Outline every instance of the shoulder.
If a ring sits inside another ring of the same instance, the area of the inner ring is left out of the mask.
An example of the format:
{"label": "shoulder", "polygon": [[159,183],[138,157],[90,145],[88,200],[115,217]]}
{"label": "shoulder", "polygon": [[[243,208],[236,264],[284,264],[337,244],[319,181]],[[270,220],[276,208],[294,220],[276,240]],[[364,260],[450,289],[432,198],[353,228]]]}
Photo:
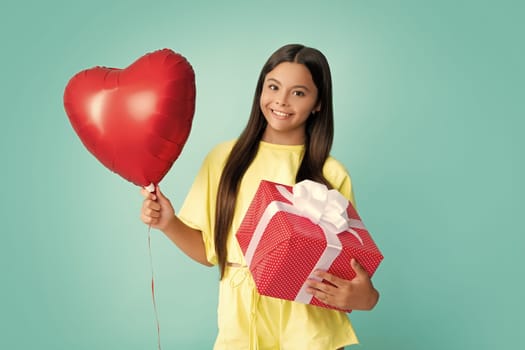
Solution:
{"label": "shoulder", "polygon": [[323,170],[323,174],[330,183],[334,189],[336,189],[355,205],[355,200],[353,194],[352,183],[351,178],[348,171],[343,164],[336,159],[330,156],[325,162]]}
{"label": "shoulder", "polygon": [[330,155],[325,162],[323,169],[324,176],[328,179],[332,179],[337,181],[350,176],[349,173],[345,166],[339,161]]}
{"label": "shoulder", "polygon": [[221,166],[224,164],[237,140],[235,139],[220,143],[214,146],[206,156],[205,161],[210,164],[215,164]]}

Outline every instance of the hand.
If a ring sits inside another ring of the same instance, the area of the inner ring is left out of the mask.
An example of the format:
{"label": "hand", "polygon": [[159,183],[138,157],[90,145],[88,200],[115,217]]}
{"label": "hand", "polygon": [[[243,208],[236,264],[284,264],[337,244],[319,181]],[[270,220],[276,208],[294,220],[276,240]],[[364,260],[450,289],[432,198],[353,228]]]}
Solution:
{"label": "hand", "polygon": [[343,279],[324,271],[317,271],[314,273],[316,276],[329,282],[333,285],[320,281],[309,279],[307,283],[308,287],[306,291],[325,304],[345,310],[371,310],[376,304],[380,295],[373,286],[368,274],[356,260],[352,258],[351,265],[356,274],[355,278],[348,280]]}
{"label": "hand", "polygon": [[144,199],[141,211],[141,219],[144,223],[149,225],[153,228],[165,231],[174,218],[175,215],[173,207],[169,199],[163,195],[158,186],[157,185],[155,193],[151,193],[142,187],[141,192],[145,199]]}

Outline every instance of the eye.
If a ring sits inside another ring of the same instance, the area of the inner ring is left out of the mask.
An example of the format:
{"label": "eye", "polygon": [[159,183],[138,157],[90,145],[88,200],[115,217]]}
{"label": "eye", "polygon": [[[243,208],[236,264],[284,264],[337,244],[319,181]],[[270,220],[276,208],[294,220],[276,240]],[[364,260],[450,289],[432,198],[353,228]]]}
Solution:
{"label": "eye", "polygon": [[269,84],[268,87],[270,90],[278,90],[278,87],[274,84]]}
{"label": "eye", "polygon": [[303,91],[297,90],[293,92],[293,95],[296,96],[305,96],[305,93]]}

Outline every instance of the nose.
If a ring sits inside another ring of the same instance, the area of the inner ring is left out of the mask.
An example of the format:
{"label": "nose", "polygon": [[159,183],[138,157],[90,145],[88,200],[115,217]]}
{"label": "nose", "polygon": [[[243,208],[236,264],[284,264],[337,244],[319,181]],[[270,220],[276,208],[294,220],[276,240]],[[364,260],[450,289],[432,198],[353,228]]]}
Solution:
{"label": "nose", "polygon": [[281,106],[287,106],[287,99],[286,94],[283,93],[276,97],[276,105]]}

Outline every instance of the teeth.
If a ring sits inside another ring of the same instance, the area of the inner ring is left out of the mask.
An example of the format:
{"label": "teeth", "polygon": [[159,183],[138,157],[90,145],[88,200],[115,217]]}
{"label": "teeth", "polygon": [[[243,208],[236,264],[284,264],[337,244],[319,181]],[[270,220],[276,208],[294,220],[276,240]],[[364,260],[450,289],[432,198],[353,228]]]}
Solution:
{"label": "teeth", "polygon": [[290,114],[274,110],[272,111],[277,115],[281,117],[288,117]]}

